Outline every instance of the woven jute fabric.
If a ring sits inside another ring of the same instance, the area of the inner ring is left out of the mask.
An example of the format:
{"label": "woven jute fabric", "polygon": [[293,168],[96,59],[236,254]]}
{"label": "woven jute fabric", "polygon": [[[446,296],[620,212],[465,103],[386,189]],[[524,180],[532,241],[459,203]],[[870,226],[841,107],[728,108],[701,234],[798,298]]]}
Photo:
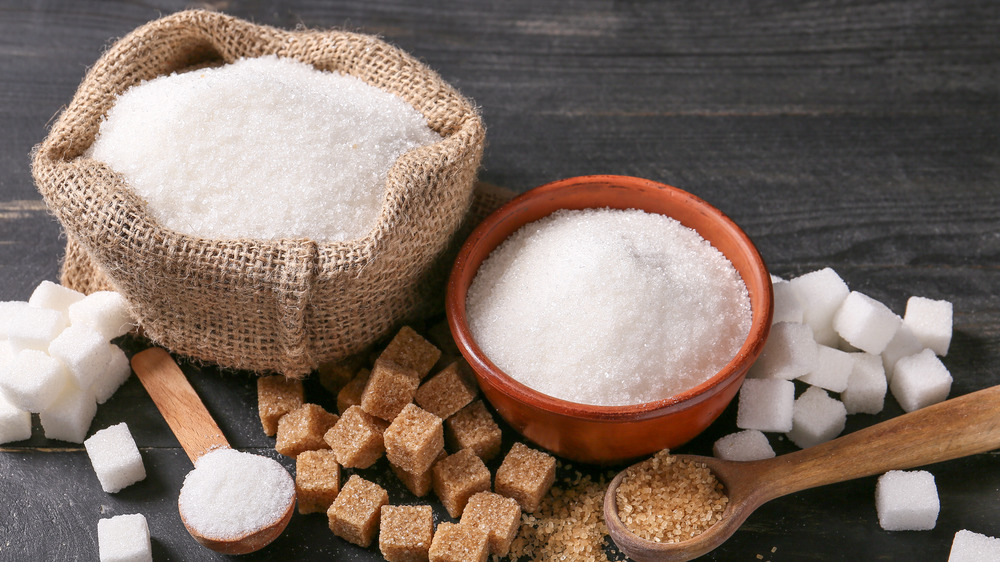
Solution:
{"label": "woven jute fabric", "polygon": [[[484,128],[475,107],[431,69],[403,51],[369,35],[333,30],[285,30],[257,25],[219,13],[197,10],[176,13],[138,28],[114,44],[88,72],[70,104],[58,117],[45,140],[34,151],[32,169],[37,187],[66,232],[67,250],[63,265],[62,283],[85,292],[111,288],[125,295],[147,338],[177,353],[230,368],[302,376],[324,362],[355,353],[433,305],[444,288],[441,276],[449,248],[454,248],[461,224],[468,223],[474,183],[483,150]],[[103,164],[83,156],[94,140],[102,117],[124,90],[151,78],[201,66],[270,54],[297,59],[322,70],[342,72],[400,97],[425,116],[429,126],[443,137],[439,142],[404,153],[390,169],[381,215],[367,236],[353,241],[320,243],[307,239],[258,240],[254,239],[213,240],[184,235],[161,226],[148,212],[146,203],[129,188],[124,177]]]}

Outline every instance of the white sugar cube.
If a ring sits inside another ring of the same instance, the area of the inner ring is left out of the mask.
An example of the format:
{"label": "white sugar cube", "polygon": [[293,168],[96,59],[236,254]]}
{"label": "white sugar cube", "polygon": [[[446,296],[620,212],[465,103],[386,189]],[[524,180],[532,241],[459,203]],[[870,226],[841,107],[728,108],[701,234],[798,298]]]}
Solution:
{"label": "white sugar cube", "polygon": [[114,493],[145,478],[146,474],[142,460],[134,440],[125,422],[97,431],[83,443],[102,487],[105,492]]}
{"label": "white sugar cube", "polygon": [[107,344],[109,361],[98,378],[91,387],[98,404],[103,404],[122,386],[132,373],[129,359],[119,347],[113,344]]}
{"label": "white sugar cube", "polygon": [[739,394],[737,417],[737,426],[742,429],[755,429],[760,431],[781,432],[789,432],[792,428],[792,421],[795,386],[791,381],[780,379],[745,379]]}
{"label": "white sugar cube", "polygon": [[20,350],[26,349],[47,350],[49,343],[68,325],[66,314],[55,310],[27,306],[17,308],[13,313],[8,322],[8,338],[15,349]]}
{"label": "white sugar cube", "polygon": [[774,378],[791,380],[807,373],[814,368],[817,355],[817,346],[810,328],[804,324],[780,322],[773,325],[762,352],[751,368],[748,374],[749,378]]}
{"label": "white sugar cube", "polygon": [[85,391],[77,388],[75,384],[71,383],[65,386],[63,391],[53,404],[40,413],[39,417],[45,437],[49,439],[56,439],[76,443],[83,443],[97,410],[97,404],[89,390]]}
{"label": "white sugar cube", "polygon": [[955,534],[949,555],[948,562],[995,562],[1000,560],[1000,539],[966,530],[960,530]]}
{"label": "white sugar cube", "polygon": [[745,430],[724,436],[715,442],[713,446],[713,455],[719,459],[738,461],[751,461],[774,457],[775,453],[769,443],[767,437],[759,430]]}
{"label": "white sugar cube", "polygon": [[833,347],[837,345],[838,338],[833,326],[833,317],[849,293],[849,287],[832,268],[826,268],[797,277],[788,282],[796,292],[803,307],[803,320],[812,329],[816,342]]}
{"label": "white sugar cube", "polygon": [[886,347],[881,354],[883,364],[887,377],[887,379],[891,381],[893,370],[899,359],[918,353],[925,348],[916,337],[908,326],[904,322],[900,326],[893,338]]}
{"label": "white sugar cube", "polygon": [[900,359],[896,364],[889,387],[896,400],[905,411],[910,412],[945,400],[949,393],[953,379],[948,370],[931,349],[925,349],[919,353]]}
{"label": "white sugar cube", "polygon": [[2,393],[0,393],[0,444],[29,439],[31,436],[31,417],[29,412],[22,410],[8,401]]}
{"label": "white sugar cube", "polygon": [[942,300],[934,300],[926,298],[913,296],[908,299],[903,321],[910,329],[923,346],[932,349],[937,355],[942,356],[946,355],[952,338],[953,318],[953,307],[951,302]]}
{"label": "white sugar cube", "polygon": [[801,448],[807,448],[830,440],[838,436],[845,429],[847,412],[842,402],[829,396],[823,389],[812,385],[794,402],[793,413],[793,427],[787,435],[790,440]]}
{"label": "white sugar cube", "polygon": [[882,361],[878,356],[863,352],[853,353],[854,363],[848,382],[847,387],[840,395],[848,414],[864,413],[869,414],[876,414],[882,411],[887,387],[887,380]]}
{"label": "white sugar cube", "polygon": [[134,321],[129,314],[126,301],[122,295],[116,292],[108,291],[98,291],[87,296],[69,307],[69,318],[71,324],[88,326],[99,332],[108,340],[121,336],[131,330],[134,325]]}
{"label": "white sugar cube", "polygon": [[23,309],[30,308],[27,302],[21,301],[2,301],[0,304],[0,338],[7,340],[9,336],[10,324],[12,319]]}
{"label": "white sugar cube", "polygon": [[785,322],[789,322],[802,323],[804,316],[804,308],[796,292],[789,281],[780,281],[773,283],[773,314],[772,323]]}
{"label": "white sugar cube", "polygon": [[48,408],[59,396],[70,381],[70,376],[63,364],[42,351],[27,349],[19,352],[11,359],[10,368],[0,373],[0,387],[10,402],[22,410],[38,413]]}
{"label": "white sugar cube", "polygon": [[45,308],[62,312],[67,313],[70,305],[84,298],[84,294],[58,284],[45,280],[40,283],[34,291],[28,301],[28,304],[34,307]]}
{"label": "white sugar cube", "polygon": [[98,520],[98,541],[100,562],[152,562],[152,556],[150,536],[146,519],[142,514],[128,514]]}
{"label": "white sugar cube", "polygon": [[876,507],[880,526],[886,531],[907,531],[930,530],[935,527],[940,505],[936,486],[933,475],[925,471],[890,471],[879,477],[876,487]]}
{"label": "white sugar cube", "polygon": [[836,331],[845,341],[862,351],[874,354],[880,354],[892,339],[903,320],[883,304],[862,293],[854,291],[848,295],[835,315],[833,324]]}
{"label": "white sugar cube", "polygon": [[49,345],[48,351],[51,356],[61,361],[67,368],[78,386],[85,389],[90,389],[106,367],[110,358],[108,339],[89,327],[83,326],[70,326],[61,332]]}
{"label": "white sugar cube", "polygon": [[808,373],[800,377],[800,381],[838,393],[842,392],[847,388],[848,380],[854,365],[852,354],[823,345],[818,345],[817,356],[813,369]]}

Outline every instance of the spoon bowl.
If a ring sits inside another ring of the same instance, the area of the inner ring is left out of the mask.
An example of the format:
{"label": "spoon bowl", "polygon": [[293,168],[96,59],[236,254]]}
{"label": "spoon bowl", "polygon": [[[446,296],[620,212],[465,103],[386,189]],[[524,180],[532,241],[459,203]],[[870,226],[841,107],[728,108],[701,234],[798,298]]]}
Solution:
{"label": "spoon bowl", "polygon": [[610,483],[604,499],[604,516],[611,537],[622,552],[637,562],[656,561],[687,561],[708,553],[728,539],[759,506],[773,499],[802,490],[896,470],[907,469],[989,451],[1000,447],[1000,386],[994,386],[903,415],[816,446],[765,460],[742,462],[690,455],[676,455],[680,458],[705,464],[723,485],[729,501],[720,521],[699,535],[685,541],[674,543],[658,543],[640,538],[629,530],[619,518],[617,506],[617,490],[625,475],[623,470]]}

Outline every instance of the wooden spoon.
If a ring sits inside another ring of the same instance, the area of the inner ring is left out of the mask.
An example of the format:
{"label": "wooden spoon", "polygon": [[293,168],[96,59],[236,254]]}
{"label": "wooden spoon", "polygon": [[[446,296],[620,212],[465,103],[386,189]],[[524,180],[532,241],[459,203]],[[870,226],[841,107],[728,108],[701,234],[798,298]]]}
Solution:
{"label": "wooden spoon", "polygon": [[[232,448],[181,370],[167,352],[160,348],[151,348],[135,354],[131,361],[132,368],[185,451],[193,463],[206,453],[219,448]],[[206,548],[225,554],[243,554],[257,551],[269,544],[283,532],[292,517],[295,504],[294,493],[282,517],[273,524],[232,539],[218,540],[203,536],[190,526],[182,515],[182,520],[191,536]]]}
{"label": "wooden spoon", "polygon": [[657,543],[639,538],[625,527],[619,517],[616,502],[616,491],[624,476],[624,471],[613,478],[605,495],[604,514],[609,533],[622,552],[638,562],[655,561],[687,561],[710,552],[731,536],[755,509],[767,501],[802,490],[895,470],[901,470],[989,451],[1000,447],[1000,386],[994,386],[909,413],[813,447],[770,459],[748,462],[726,461],[709,457],[682,455],[676,457],[706,464],[724,486],[730,500],[720,521],[698,536],[679,543]]}

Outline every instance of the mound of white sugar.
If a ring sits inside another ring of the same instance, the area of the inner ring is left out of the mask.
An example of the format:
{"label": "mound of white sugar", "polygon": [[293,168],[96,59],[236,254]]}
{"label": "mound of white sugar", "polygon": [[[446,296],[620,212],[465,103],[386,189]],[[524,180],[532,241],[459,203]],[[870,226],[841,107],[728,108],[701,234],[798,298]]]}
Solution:
{"label": "mound of white sugar", "polygon": [[521,228],[493,252],[479,269],[467,296],[467,311],[471,332],[482,350],[504,372],[528,386],[547,395],[578,403],[601,405],[635,404],[666,398],[707,380],[734,357],[750,332],[751,311],[747,289],[731,263],[697,233],[666,216],[635,210],[594,209],[579,211],[561,211]]}
{"label": "mound of white sugar", "polygon": [[301,62],[270,56],[243,60],[225,66],[160,77],[137,86],[122,94],[108,113],[89,155],[125,175],[131,188],[149,203],[149,212],[166,227],[186,234],[215,239],[249,238],[266,239],[307,237],[317,241],[349,240],[367,235],[380,213],[388,170],[405,151],[440,140],[421,114],[398,97],[349,76],[319,71]]}
{"label": "mound of white sugar", "polygon": [[269,458],[230,449],[217,449],[199,458],[194,468],[185,478],[178,500],[180,514],[188,528],[209,539],[220,540],[234,539],[262,529],[279,521],[284,515],[295,494],[294,482],[286,470],[277,462]]}

